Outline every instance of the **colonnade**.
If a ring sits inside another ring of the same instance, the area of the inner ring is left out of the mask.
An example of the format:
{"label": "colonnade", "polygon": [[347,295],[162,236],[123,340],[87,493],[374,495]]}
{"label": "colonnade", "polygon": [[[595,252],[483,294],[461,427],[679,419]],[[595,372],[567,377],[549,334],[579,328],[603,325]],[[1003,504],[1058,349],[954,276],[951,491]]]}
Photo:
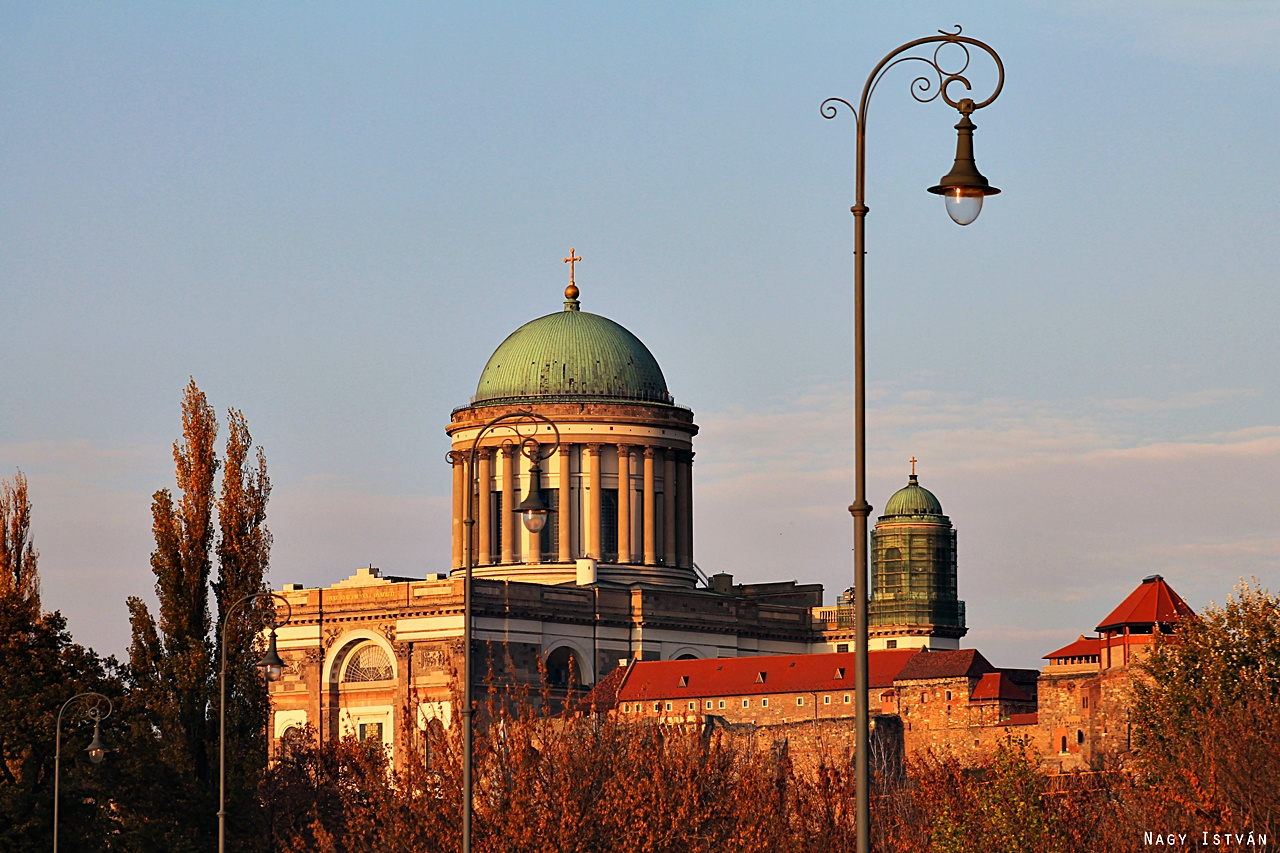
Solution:
{"label": "colonnade", "polygon": [[[562,443],[542,464],[542,486],[545,496],[555,492],[558,518],[549,528],[557,532],[551,562],[568,563],[582,556],[622,564],[693,568],[692,451],[663,445],[586,443]],[[465,489],[474,488],[475,566],[543,562],[538,536],[524,532],[511,509],[522,499],[527,488],[529,464],[515,445],[478,448],[475,477],[468,476],[467,454],[457,450],[448,455],[453,467],[453,568],[463,567]],[[606,478],[617,480],[617,543],[604,541],[606,508],[602,505]],[[615,448],[618,462],[617,475],[605,471],[602,457],[606,448]],[[496,480],[500,510],[508,518],[496,520],[489,497],[495,490]],[[576,478],[582,499],[575,501],[572,488]],[[574,448],[580,448],[578,470],[574,471]],[[496,527],[500,534],[496,549],[491,550]],[[516,475],[517,460],[522,460],[519,481]]]}

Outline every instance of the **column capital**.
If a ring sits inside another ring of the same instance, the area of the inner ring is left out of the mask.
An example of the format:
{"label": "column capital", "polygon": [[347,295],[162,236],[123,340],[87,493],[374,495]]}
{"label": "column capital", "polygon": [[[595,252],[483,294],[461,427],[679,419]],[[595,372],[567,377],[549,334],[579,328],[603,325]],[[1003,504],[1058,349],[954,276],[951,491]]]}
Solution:
{"label": "column capital", "polygon": [[628,457],[631,453],[631,445],[620,443],[617,446],[617,452],[620,457]]}
{"label": "column capital", "polygon": [[648,445],[644,447],[643,454],[646,459],[650,459],[654,458],[656,454],[656,449],[652,446]]}
{"label": "column capital", "polygon": [[509,458],[514,458],[518,452],[519,448],[514,444],[509,443],[502,445],[501,450],[504,457]]}
{"label": "column capital", "polygon": [[476,449],[476,454],[477,460],[484,460],[489,461],[493,459],[493,447],[483,447],[483,446]]}
{"label": "column capital", "polygon": [[589,443],[586,443],[585,446],[588,452],[594,455],[598,455],[603,445],[598,442],[593,442]]}
{"label": "column capital", "polygon": [[456,450],[450,450],[446,455],[446,459],[451,465],[456,466],[463,464],[467,458],[467,454],[462,451]]}

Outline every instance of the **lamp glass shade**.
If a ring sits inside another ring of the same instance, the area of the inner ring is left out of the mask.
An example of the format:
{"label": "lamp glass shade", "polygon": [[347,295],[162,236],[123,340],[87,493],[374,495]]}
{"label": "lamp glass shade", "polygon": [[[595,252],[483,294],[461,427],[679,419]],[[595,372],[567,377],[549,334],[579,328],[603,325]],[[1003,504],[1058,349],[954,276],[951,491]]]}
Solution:
{"label": "lamp glass shade", "polygon": [[95,728],[93,740],[87,750],[90,758],[91,762],[97,764],[102,762],[105,756],[105,748],[101,741],[100,732],[100,723],[95,720]]}
{"label": "lamp glass shade", "polygon": [[270,634],[268,648],[262,659],[258,662],[258,666],[262,667],[268,681],[277,681],[281,676],[285,664],[278,654],[276,633],[273,627]]}
{"label": "lamp glass shade", "polygon": [[986,193],[982,188],[976,187],[955,186],[947,188],[943,197],[947,212],[951,219],[959,225],[965,226],[975,221],[982,210],[983,200]]}
{"label": "lamp glass shade", "polygon": [[544,509],[526,509],[521,513],[523,524],[530,533],[536,534],[541,533],[545,526],[548,515],[548,511]]}
{"label": "lamp glass shade", "polygon": [[517,506],[513,507],[513,511],[520,514],[524,525],[530,533],[540,533],[544,528],[548,515],[552,510],[543,497],[540,486],[540,468],[535,464],[529,470],[530,475],[528,491],[525,498]]}

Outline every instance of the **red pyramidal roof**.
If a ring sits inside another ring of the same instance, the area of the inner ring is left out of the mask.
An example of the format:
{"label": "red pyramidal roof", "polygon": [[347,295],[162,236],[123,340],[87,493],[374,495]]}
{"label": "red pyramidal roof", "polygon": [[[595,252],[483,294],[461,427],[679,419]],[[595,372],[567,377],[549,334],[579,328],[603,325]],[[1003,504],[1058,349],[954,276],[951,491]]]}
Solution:
{"label": "red pyramidal roof", "polygon": [[1126,627],[1150,627],[1157,624],[1169,625],[1183,618],[1194,618],[1194,612],[1164,580],[1159,574],[1148,577],[1109,615],[1094,629],[1100,632],[1121,630]]}

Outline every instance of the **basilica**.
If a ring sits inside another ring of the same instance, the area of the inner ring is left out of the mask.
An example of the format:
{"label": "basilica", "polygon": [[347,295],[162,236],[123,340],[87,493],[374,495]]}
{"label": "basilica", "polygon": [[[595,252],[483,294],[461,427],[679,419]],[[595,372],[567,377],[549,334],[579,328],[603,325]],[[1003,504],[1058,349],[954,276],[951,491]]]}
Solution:
{"label": "basilica", "polygon": [[[286,738],[310,725],[322,740],[349,736],[382,741],[394,754],[400,752],[403,731],[452,722],[455,680],[463,668],[463,576],[468,561],[473,566],[474,652],[484,663],[476,668],[477,680],[496,670],[533,686],[548,681],[559,696],[598,685],[616,671],[637,663],[850,652],[853,636],[851,594],[825,607],[822,587],[788,578],[766,583],[736,583],[729,572],[704,573],[695,559],[694,411],[675,402],[655,355],[634,335],[616,321],[584,310],[572,275],[561,309],[523,324],[496,347],[479,377],[474,397],[451,413],[444,427],[452,445],[452,571],[421,577],[397,577],[366,566],[326,587],[284,586],[292,616],[277,634],[287,672],[271,689],[273,739]],[[888,500],[873,532],[869,650],[956,650],[966,631],[964,603],[957,598],[956,532],[937,498],[917,481],[914,464],[908,483]],[[537,524],[522,524],[521,510],[530,499],[550,510]]]}

